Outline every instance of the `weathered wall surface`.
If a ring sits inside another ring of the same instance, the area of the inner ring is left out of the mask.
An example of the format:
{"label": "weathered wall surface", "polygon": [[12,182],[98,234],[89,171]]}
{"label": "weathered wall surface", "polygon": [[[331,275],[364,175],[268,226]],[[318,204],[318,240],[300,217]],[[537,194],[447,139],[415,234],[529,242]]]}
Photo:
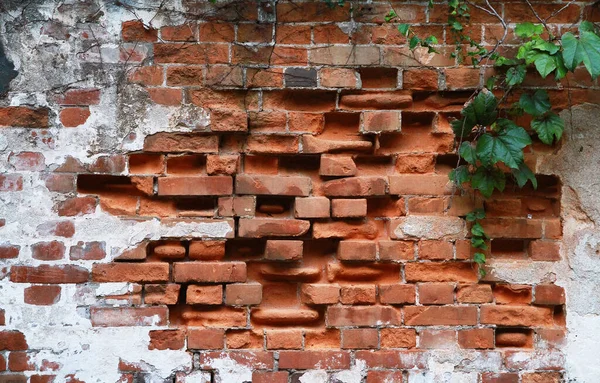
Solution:
{"label": "weathered wall surface", "polygon": [[[331,10],[319,2],[240,2],[211,4],[203,1],[8,1],[0,4],[0,93],[0,378],[0,382],[340,382],[589,383],[599,380],[597,328],[600,323],[598,240],[595,224],[600,210],[596,172],[598,106],[580,105],[563,115],[571,124],[561,147],[547,148],[535,143],[526,160],[539,174],[539,190],[509,190],[486,201],[486,228],[492,239],[488,277],[479,280],[471,258],[465,213],[482,204],[481,199],[451,194],[446,175],[456,162],[449,121],[491,70],[460,66],[445,56],[410,51],[393,26],[382,23],[390,3],[355,3]],[[418,33],[437,35],[442,52],[452,45],[442,9],[418,2],[392,4],[403,21],[417,24]],[[561,108],[600,99],[596,83],[574,75],[562,84],[534,78],[528,86],[548,88],[555,105]],[[500,30],[495,18],[476,13],[469,28],[486,44],[493,44]],[[560,31],[594,12],[587,2],[574,2],[550,24]],[[524,4],[509,2],[496,5],[510,22],[536,21]],[[564,2],[535,3],[540,14],[548,16]]]}

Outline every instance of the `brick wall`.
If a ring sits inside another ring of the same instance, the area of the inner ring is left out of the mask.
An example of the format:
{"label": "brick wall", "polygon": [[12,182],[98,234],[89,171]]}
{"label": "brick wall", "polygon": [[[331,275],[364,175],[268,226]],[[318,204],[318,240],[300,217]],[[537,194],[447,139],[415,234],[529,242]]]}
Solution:
{"label": "brick wall", "polygon": [[[449,125],[470,95],[494,70],[460,65],[448,56],[409,51],[396,26],[382,22],[391,4],[358,2],[331,9],[319,2],[185,2],[182,8],[122,7],[91,1],[77,7],[59,6],[56,19],[34,20],[35,28],[4,19],[2,25],[35,33],[37,50],[24,58],[20,73],[0,107],[0,166],[0,259],[0,382],[264,382],[395,382],[556,383],[564,379],[565,293],[551,276],[532,280],[531,273],[561,262],[561,181],[554,175],[538,175],[539,189],[509,187],[486,201],[471,193],[460,195],[448,182],[448,172],[456,165],[455,138]],[[450,53],[453,42],[446,25],[443,5],[428,10],[426,2],[392,4],[403,21],[415,24],[416,33],[437,35],[441,52]],[[533,75],[526,86],[547,88],[558,109],[600,97],[596,83],[576,74],[559,83]],[[483,223],[491,239],[487,277],[480,279],[472,257],[466,213],[484,205],[489,216]],[[53,70],[42,68],[43,81],[25,70],[34,57],[56,58],[52,43],[72,50],[63,59],[67,74],[52,85]],[[474,10],[469,34],[491,46],[503,32],[496,18]],[[550,27],[563,32],[583,16],[596,17],[590,4],[575,1],[550,21]],[[511,23],[537,20],[523,2],[498,2],[496,6]],[[530,167],[555,151],[535,139],[525,158]],[[561,1],[534,5],[543,18],[565,5]],[[4,42],[14,61],[20,54],[13,31]],[[507,51],[519,45],[510,31]]]}

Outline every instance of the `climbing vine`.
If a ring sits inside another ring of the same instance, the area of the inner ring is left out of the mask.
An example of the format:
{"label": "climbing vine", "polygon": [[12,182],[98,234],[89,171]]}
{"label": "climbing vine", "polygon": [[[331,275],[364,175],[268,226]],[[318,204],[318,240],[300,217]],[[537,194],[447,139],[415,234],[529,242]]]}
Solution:
{"label": "climbing vine", "polygon": [[[523,187],[529,182],[537,189],[537,182],[533,172],[524,162],[524,151],[532,142],[529,132],[518,123],[522,116],[529,116],[531,129],[543,144],[551,145],[561,139],[565,124],[562,118],[554,112],[548,93],[544,90],[524,91],[517,102],[509,103],[509,96],[523,84],[534,68],[543,79],[553,75],[556,80],[563,79],[582,64],[593,80],[600,75],[600,43],[599,30],[593,23],[586,21],[581,22],[577,33],[567,32],[560,36],[554,36],[546,21],[566,9],[570,2],[545,19],[541,18],[529,2],[525,0],[540,23],[527,22],[515,25],[514,34],[522,41],[514,58],[500,55],[499,50],[508,35],[509,26],[488,0],[475,5],[463,0],[448,0],[448,26],[456,45],[451,56],[476,67],[483,65],[493,65],[501,75],[487,79],[485,86],[475,91],[461,110],[461,118],[450,122],[458,142],[457,149],[459,162],[449,175],[456,187],[463,190],[471,189],[479,192],[484,198],[489,198],[495,190],[503,191],[508,177],[512,177],[519,187]],[[469,22],[471,5],[497,18],[504,28],[504,34],[490,50],[486,48],[465,33],[465,27]],[[471,223],[471,244],[476,250],[474,261],[479,265],[480,275],[485,276],[484,264],[488,238],[480,222],[485,216],[485,212],[479,208],[465,217]],[[411,51],[423,46],[431,53],[436,51],[437,38],[430,36],[421,39],[414,33],[409,24],[398,24],[398,31],[407,38]],[[397,18],[396,12],[392,9],[386,16],[386,22],[394,22]]]}

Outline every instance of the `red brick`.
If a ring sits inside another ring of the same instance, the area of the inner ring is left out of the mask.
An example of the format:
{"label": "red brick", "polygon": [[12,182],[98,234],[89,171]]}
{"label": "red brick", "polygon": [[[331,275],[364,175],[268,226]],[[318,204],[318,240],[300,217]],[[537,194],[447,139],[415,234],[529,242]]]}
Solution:
{"label": "red brick", "polygon": [[45,184],[49,191],[63,193],[67,193],[75,191],[75,176],[71,174],[50,174],[45,177]]}
{"label": "red brick", "polygon": [[418,259],[437,260],[451,260],[454,256],[454,250],[452,242],[440,241],[420,241],[418,248]]}
{"label": "red brick", "polygon": [[140,283],[145,282],[149,283],[166,282],[169,280],[169,264],[165,262],[150,262],[148,263],[121,263],[99,264],[94,264],[92,268],[92,280],[99,282],[136,282]]}
{"label": "red brick", "polygon": [[206,241],[192,241],[189,246],[189,258],[196,260],[219,260],[225,257],[225,241],[215,240],[208,240]]}
{"label": "red brick", "polygon": [[341,286],[340,303],[350,305],[369,304],[375,304],[377,294],[375,285],[352,285],[348,286]]}
{"label": "red brick", "polygon": [[223,288],[221,285],[213,286],[203,286],[191,285],[187,287],[186,302],[188,304],[216,305],[221,305],[223,302]]}
{"label": "red brick", "polygon": [[343,329],[342,332],[342,349],[377,349],[379,341],[378,340],[378,333],[377,329]]}
{"label": "red brick", "polygon": [[10,281],[18,283],[44,283],[53,284],[76,283],[80,283],[87,282],[88,278],[88,271],[82,267],[70,265],[54,266],[42,265],[37,267],[23,266],[15,266],[11,267]]}
{"label": "red brick", "polygon": [[226,284],[226,296],[225,300],[226,304],[231,305],[256,305],[261,303],[262,299],[262,285],[258,283],[241,283],[237,284]]}
{"label": "red brick", "polygon": [[24,290],[24,302],[28,304],[42,306],[46,306],[51,305],[58,302],[60,298],[61,288],[60,286],[45,286],[36,285],[28,287]]}
{"label": "red brick", "polygon": [[269,87],[283,87],[283,69],[281,68],[257,69],[253,68],[247,68],[246,73],[246,85],[248,88]]}
{"label": "red brick", "polygon": [[85,124],[91,113],[88,107],[68,107],[62,109],[59,114],[60,121],[64,127],[76,127]]}
{"label": "red brick", "polygon": [[10,259],[17,258],[19,255],[20,250],[20,246],[14,245],[9,245],[5,244],[0,246],[0,259]]}
{"label": "red brick", "polygon": [[381,348],[411,348],[416,346],[416,333],[415,329],[407,328],[382,328],[380,331],[381,344]]}
{"label": "red brick", "polygon": [[[190,64],[211,64],[228,63],[229,59],[229,48],[227,44],[199,44],[165,43],[154,44],[154,56],[155,62],[163,64],[167,63]],[[202,31],[201,33],[201,41],[202,39]]]}
{"label": "red brick", "polygon": [[402,73],[403,85],[403,89],[418,90],[438,90],[438,73],[436,70],[424,69],[410,69],[406,70]]}
{"label": "red brick", "polygon": [[482,221],[482,225],[487,235],[493,238],[508,238],[531,239],[541,238],[542,234],[542,221],[537,219],[515,218],[488,218]]}
{"label": "red brick", "polygon": [[401,125],[400,113],[393,111],[364,111],[362,119],[362,130],[366,132],[389,132],[400,131]]}
{"label": "red brick", "polygon": [[458,331],[458,341],[459,345],[463,348],[473,348],[477,349],[494,348],[494,329],[485,328],[483,329],[472,329],[462,330]]}
{"label": "red brick", "polygon": [[546,327],[553,325],[553,310],[549,308],[543,307],[517,306],[503,306],[487,305],[481,307],[481,316],[480,320],[482,324],[493,324],[507,326]]}
{"label": "red brick", "polygon": [[401,321],[400,311],[392,307],[378,306],[353,307],[331,306],[327,308],[328,326],[338,327],[349,326],[373,326],[386,324],[395,325],[399,325]]}
{"label": "red brick", "polygon": [[334,304],[338,303],[340,296],[340,286],[332,284],[303,284],[301,290],[301,299],[303,303],[310,304],[318,305],[329,304]]}
{"label": "red brick", "polygon": [[415,303],[416,290],[414,285],[394,284],[383,284],[379,286],[379,292],[380,302],[383,304],[405,304],[409,303],[411,304]]}
{"label": "red brick", "polygon": [[97,327],[109,327],[132,326],[163,326],[167,324],[168,312],[167,307],[161,306],[155,306],[151,307],[112,308],[100,307],[91,307],[90,310],[92,326]]}
{"label": "red brick", "polygon": [[457,262],[445,263],[433,263],[410,263],[406,265],[405,270],[406,280],[409,282],[475,282],[478,280],[477,273],[470,263]]}
{"label": "red brick", "polygon": [[170,177],[162,177],[158,178],[158,194],[165,196],[209,195],[228,195],[233,193],[233,181],[231,176],[191,176],[187,177],[179,176],[172,176]]}
{"label": "red brick", "polygon": [[182,89],[166,88],[148,88],[147,90],[150,98],[154,103],[169,106],[179,106],[182,102]]}
{"label": "red brick", "polygon": [[371,383],[392,382],[403,382],[403,371],[373,370],[369,370],[367,373],[366,383]]}
{"label": "red brick", "polygon": [[564,381],[560,372],[536,372],[534,373],[523,373],[521,383],[559,383]]}
{"label": "red brick", "polygon": [[421,175],[405,174],[407,175],[389,176],[389,188],[390,194],[405,195],[443,195],[450,194],[451,188],[448,177],[445,175]]}
{"label": "red brick", "polygon": [[519,383],[519,375],[516,373],[494,373],[488,372],[490,373],[482,373],[482,383]]}
{"label": "red brick", "polygon": [[494,286],[493,293],[497,304],[508,304],[521,305],[519,304],[527,305],[532,302],[532,287],[528,285],[502,284],[498,284]]}
{"label": "red brick", "polygon": [[224,339],[225,333],[223,329],[188,329],[188,349],[222,349],[224,345]]}
{"label": "red brick", "polygon": [[387,183],[385,177],[350,177],[326,182],[323,186],[323,193],[327,196],[345,197],[372,196],[386,195]]}
{"label": "red brick", "polygon": [[278,24],[276,27],[275,36],[277,44],[311,44],[311,29],[310,25],[300,25]]}
{"label": "red brick", "polygon": [[27,350],[28,346],[24,334],[18,331],[0,331],[0,350],[17,351]]}
{"label": "red brick", "polygon": [[234,28],[232,24],[224,23],[201,23],[200,26],[200,41],[205,42],[224,42],[229,43],[234,40]]}
{"label": "red brick", "polygon": [[302,176],[288,176],[284,177],[280,176],[258,175],[247,175],[243,174],[236,177],[236,194],[278,195],[293,196],[307,196],[311,190],[311,182],[310,178]]}
{"label": "red brick", "polygon": [[209,175],[232,175],[237,173],[238,169],[239,159],[239,155],[208,155],[207,158],[206,168]]}
{"label": "red brick", "polygon": [[145,66],[143,67],[139,67],[132,69],[128,76],[128,80],[133,83],[148,86],[158,86],[163,84],[163,68],[159,66]]}
{"label": "red brick", "polygon": [[285,240],[268,240],[266,243],[265,258],[269,260],[288,261],[294,261],[302,259],[303,247],[303,241]]}
{"label": "red brick", "polygon": [[330,199],[323,197],[308,197],[306,198],[296,198],[294,206],[294,213],[296,218],[328,218],[330,214]]}
{"label": "red brick", "polygon": [[86,89],[71,89],[67,91],[59,97],[58,101],[59,105],[79,106],[86,105],[95,105],[99,104],[100,100],[100,89],[92,88],[88,88]]}
{"label": "red brick", "polygon": [[459,285],[457,292],[457,301],[461,303],[487,303],[492,302],[493,298],[492,290],[490,285],[472,284],[466,285]]}
{"label": "red brick", "polygon": [[414,260],[414,243],[409,241],[379,241],[378,245],[379,249],[379,259],[383,261],[391,261],[410,260]]}
{"label": "red brick", "polygon": [[122,155],[105,155],[97,158],[94,163],[89,166],[89,171],[95,173],[121,173],[125,171],[126,163],[126,157]]}
{"label": "red brick", "polygon": [[287,371],[265,372],[256,371],[252,373],[252,383],[288,383],[288,377],[289,373]]}
{"label": "red brick", "polygon": [[154,330],[149,332],[150,339],[149,348],[151,350],[164,350],[168,349],[173,350],[179,350],[183,348],[185,343],[185,332],[181,330]]}
{"label": "red brick", "polygon": [[356,88],[357,84],[357,75],[355,69],[335,68],[323,68],[319,71],[320,79],[320,85],[324,87],[343,88]]}
{"label": "red brick", "polygon": [[230,216],[241,217],[255,216],[256,202],[256,197],[252,196],[243,196],[239,197],[223,197],[219,198],[218,203],[218,214],[221,216],[232,217]]}
{"label": "red brick", "polygon": [[299,141],[298,137],[288,136],[276,136],[256,135],[248,137],[246,144],[246,152],[250,153],[261,154],[294,154],[299,152]]}
{"label": "red brick", "polygon": [[[202,85],[204,76],[203,75],[204,71],[202,67],[196,66],[184,65],[186,66],[179,66],[167,67],[167,74],[166,78],[168,86],[179,86]],[[159,85],[163,82],[161,81],[158,85]]]}
{"label": "red brick", "polygon": [[304,133],[319,134],[323,132],[324,126],[324,115],[319,113],[311,113],[291,112],[288,114],[289,118],[289,131],[296,133]]}
{"label": "red brick", "polygon": [[220,109],[220,110],[211,110],[211,131],[220,132],[244,132],[248,130],[248,118],[247,113],[233,110],[226,110]]}
{"label": "red brick", "polygon": [[0,107],[0,127],[13,127],[36,128],[48,128],[48,109],[36,109],[18,106],[10,106],[8,107]]}
{"label": "red brick", "polygon": [[357,169],[353,159],[349,156],[339,155],[329,155],[325,154],[320,157],[320,164],[319,175],[324,176],[341,176],[346,177],[356,175]]}
{"label": "red brick", "polygon": [[303,339],[302,330],[267,330],[266,335],[266,345],[267,349],[301,349],[302,347]]}
{"label": "red brick", "polygon": [[66,200],[58,204],[58,216],[76,216],[90,214],[94,213],[96,209],[97,201],[95,197],[74,197]]}
{"label": "red brick", "polygon": [[20,153],[11,152],[8,158],[8,162],[13,166],[15,170],[35,171],[44,170],[45,168],[45,158],[42,153],[32,152],[18,152]]}
{"label": "red brick", "polygon": [[529,245],[529,253],[532,260],[539,261],[557,261],[561,259],[560,252],[560,242],[548,241],[542,241],[539,240],[535,241],[531,241]]}
{"label": "red brick", "polygon": [[334,199],[331,201],[332,217],[337,218],[350,218],[365,217],[367,214],[367,199]]}
{"label": "red brick", "polygon": [[431,306],[427,307],[417,306],[408,306],[404,308],[404,316],[405,324],[410,325],[424,326],[435,325],[447,325],[451,326],[462,325],[475,325],[477,322],[477,308],[472,306]]}
{"label": "red brick", "polygon": [[180,285],[176,284],[166,284],[162,285],[154,284],[144,284],[144,300],[146,304],[157,304],[172,305],[177,303],[180,289]]}
{"label": "red brick", "polygon": [[565,304],[565,295],[564,288],[555,285],[547,284],[545,285],[539,285],[535,286],[535,296],[534,303],[541,305],[561,305]]}
{"label": "red brick", "polygon": [[424,283],[418,285],[419,295],[419,302],[422,304],[450,304],[454,303],[454,285],[446,283]]}
{"label": "red brick", "polygon": [[474,89],[478,87],[480,83],[480,69],[478,68],[460,67],[462,68],[449,68],[445,69],[446,83],[446,87],[451,90],[462,89]]}
{"label": "red brick", "polygon": [[136,20],[130,20],[122,23],[122,37],[123,41],[133,41],[148,42],[152,42],[157,40],[158,31],[157,30],[146,25],[142,21]]}
{"label": "red brick", "polygon": [[350,355],[348,352],[340,351],[281,351],[279,358],[279,368],[284,369],[313,369],[317,365],[322,369],[328,370],[331,369],[348,369],[350,366]]}
{"label": "red brick", "polygon": [[65,248],[64,243],[57,241],[51,241],[49,242],[39,242],[31,246],[32,254],[32,258],[46,261],[59,260],[64,258]]}
{"label": "red brick", "polygon": [[[36,369],[35,363],[32,360],[31,355],[25,352],[11,352],[8,356],[8,369],[13,372],[18,372],[31,371]],[[12,382],[12,380],[7,380],[7,382]]]}
{"label": "red brick", "polygon": [[0,175],[0,192],[21,191],[23,187],[23,179],[21,175],[17,174],[7,174],[3,175]]}
{"label": "red brick", "polygon": [[187,262],[185,263],[174,263],[173,276],[175,282],[181,283],[194,282],[202,282],[219,283],[224,282],[228,283],[235,282],[246,282],[246,264],[243,262]]}
{"label": "red brick", "polygon": [[238,236],[240,237],[251,238],[259,238],[268,236],[281,237],[296,237],[301,236],[307,233],[310,227],[310,222],[305,220],[289,219],[263,218],[256,218],[252,219],[244,218],[239,219]]}
{"label": "red brick", "polygon": [[160,29],[161,39],[169,41],[194,41],[197,29],[197,26],[191,23],[174,26],[165,26]]}
{"label": "red brick", "polygon": [[452,330],[433,330],[425,329],[420,331],[419,336],[419,348],[426,349],[450,349],[456,347],[456,331]]}
{"label": "red brick", "polygon": [[377,251],[376,242],[366,241],[345,240],[340,242],[338,249],[337,256],[340,260],[351,261],[375,261],[376,259]]}
{"label": "red brick", "polygon": [[148,136],[147,136],[144,143],[144,150],[148,152],[168,152],[181,153],[185,152],[198,153],[216,153],[218,150],[219,140],[217,136],[195,135],[179,133],[170,133],[163,132]]}

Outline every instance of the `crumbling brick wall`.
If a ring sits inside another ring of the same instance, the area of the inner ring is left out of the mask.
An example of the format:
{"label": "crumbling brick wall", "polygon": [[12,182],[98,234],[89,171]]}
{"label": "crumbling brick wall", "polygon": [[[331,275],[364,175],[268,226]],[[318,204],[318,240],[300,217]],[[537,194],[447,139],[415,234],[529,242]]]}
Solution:
{"label": "crumbling brick wall", "polygon": [[[556,270],[561,263],[561,181],[556,175],[538,175],[538,190],[513,186],[485,201],[471,193],[462,194],[450,186],[447,173],[456,165],[455,140],[449,122],[494,69],[461,65],[447,54],[453,49],[442,4],[430,10],[425,2],[391,3],[402,21],[416,24],[416,33],[436,35],[442,55],[410,50],[394,25],[383,22],[391,4],[352,2],[331,9],[322,2],[185,2],[177,5],[144,1],[133,4],[89,0],[81,2],[39,2],[30,6],[8,1],[1,19],[4,51],[17,72],[0,107],[0,382],[334,382],[388,382],[551,383],[564,381],[565,293],[551,273],[534,278],[535,270]],[[558,109],[600,98],[596,83],[575,74],[560,83],[532,75],[527,87],[546,87]],[[466,213],[485,204],[485,231],[492,237],[487,277],[480,279],[472,257]],[[491,46],[502,32],[497,19],[475,9],[468,33]],[[551,27],[563,31],[586,15],[594,17],[592,5],[575,1],[549,22]],[[537,21],[524,3],[506,1],[497,4],[509,22]],[[531,168],[556,150],[535,142],[525,157]],[[551,1],[534,4],[544,18],[566,4]],[[509,33],[509,50],[519,43]]]}

